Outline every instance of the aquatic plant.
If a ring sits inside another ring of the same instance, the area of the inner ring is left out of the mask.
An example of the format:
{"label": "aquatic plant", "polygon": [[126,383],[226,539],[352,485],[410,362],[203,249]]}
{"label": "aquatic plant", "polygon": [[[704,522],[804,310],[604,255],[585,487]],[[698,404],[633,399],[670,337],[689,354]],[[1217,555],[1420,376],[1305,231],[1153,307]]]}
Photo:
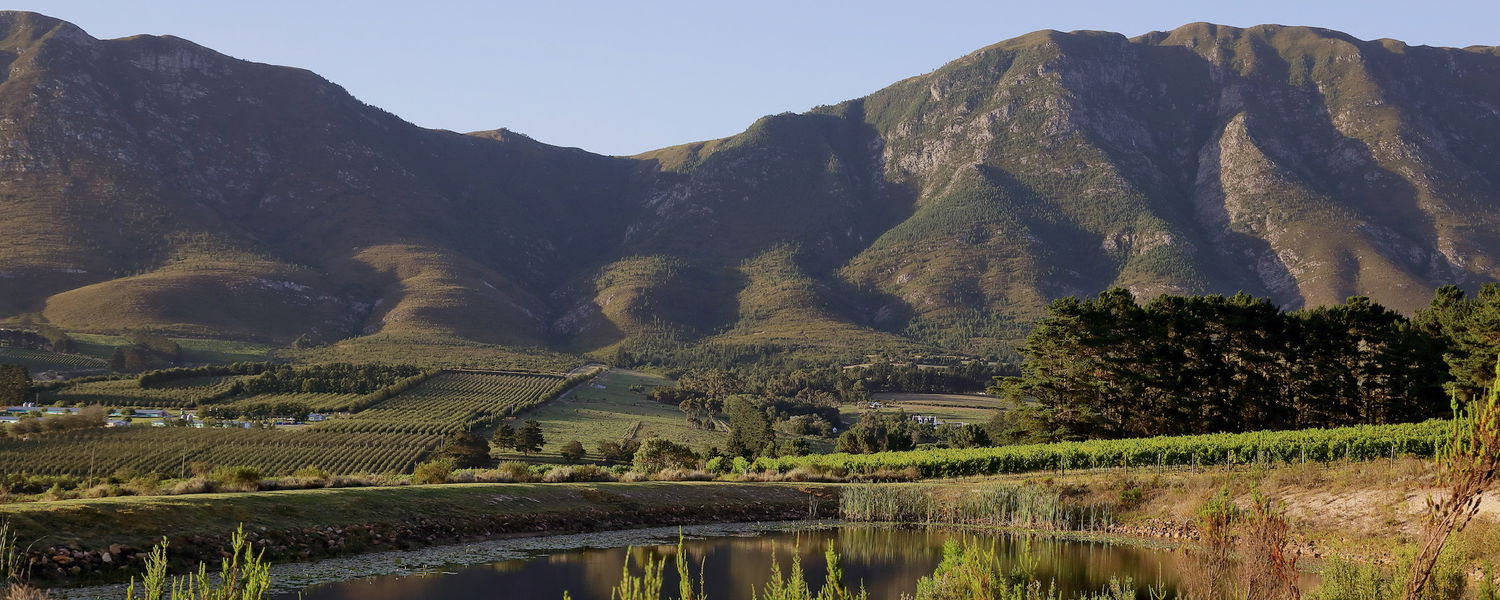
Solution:
{"label": "aquatic plant", "polygon": [[270,588],[270,563],[264,560],[263,551],[257,553],[249,542],[242,524],[232,536],[229,555],[223,559],[218,573],[210,575],[206,563],[200,563],[196,572],[179,577],[168,575],[168,543],[165,539],[154,547],[146,559],[146,570],[141,580],[142,594],[137,596],[136,580],[133,576],[126,592],[126,600],[262,600]]}
{"label": "aquatic plant", "polygon": [[840,515],[844,520],[875,522],[967,524],[986,526],[1065,530],[1098,530],[1113,522],[1112,513],[1102,505],[1079,505],[1066,502],[1058,490],[1041,486],[998,484],[971,487],[956,495],[942,495],[936,487],[870,484],[846,487],[840,495]]}

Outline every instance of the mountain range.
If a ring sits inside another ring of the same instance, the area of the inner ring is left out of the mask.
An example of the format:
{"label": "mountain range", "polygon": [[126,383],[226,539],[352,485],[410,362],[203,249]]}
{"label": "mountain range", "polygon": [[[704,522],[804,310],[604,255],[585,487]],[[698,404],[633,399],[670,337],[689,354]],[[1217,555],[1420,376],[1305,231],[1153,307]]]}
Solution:
{"label": "mountain range", "polygon": [[1438,284],[1476,285],[1500,274],[1500,47],[1440,48],[1359,39],[1327,29],[1265,25],[1245,29],[1200,23],[1131,38],[1116,33],[1041,31],[999,43],[859,99],[761,118],[738,135],[622,157],[552,146],[504,129],[466,133],[418,128],[306,70],[247,62],[169,35],[97,40],[73,24],[33,13],[4,12],[0,25],[0,320],[42,319],[71,331],[112,332],[135,329],[285,343],[298,339],[326,342],[375,334],[600,354],[646,338],[792,348],[920,347],[979,353],[1010,347],[1053,298],[1124,286],[1144,299],[1163,293],[1253,293],[1292,307],[1334,303],[1359,294],[1408,312],[1425,304]]}

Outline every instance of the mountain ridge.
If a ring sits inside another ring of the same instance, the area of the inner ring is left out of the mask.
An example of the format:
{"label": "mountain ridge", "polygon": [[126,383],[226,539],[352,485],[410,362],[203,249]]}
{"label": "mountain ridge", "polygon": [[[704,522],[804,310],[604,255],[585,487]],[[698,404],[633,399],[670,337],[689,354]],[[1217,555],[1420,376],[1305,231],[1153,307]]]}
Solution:
{"label": "mountain ridge", "polygon": [[555,146],[503,128],[467,133],[422,129],[367,104],[310,71],[247,62],[168,35],[96,40],[71,24],[32,13],[0,13],[6,75],[0,86],[0,274],[0,319],[37,315],[65,328],[101,332],[137,328],[284,342],[302,336],[329,342],[376,332],[598,354],[655,340],[838,350],[899,347],[987,353],[1010,347],[1051,299],[1123,285],[1139,295],[1249,291],[1288,306],[1328,304],[1359,293],[1404,310],[1420,307],[1438,284],[1492,281],[1500,267],[1500,163],[1500,49],[1412,46],[1393,40],[1362,41],[1333,30],[1273,25],[1240,28],[1198,23],[1128,38],[1118,33],[1041,31],[993,44],[859,99],[761,118],[739,134],[616,158]]}

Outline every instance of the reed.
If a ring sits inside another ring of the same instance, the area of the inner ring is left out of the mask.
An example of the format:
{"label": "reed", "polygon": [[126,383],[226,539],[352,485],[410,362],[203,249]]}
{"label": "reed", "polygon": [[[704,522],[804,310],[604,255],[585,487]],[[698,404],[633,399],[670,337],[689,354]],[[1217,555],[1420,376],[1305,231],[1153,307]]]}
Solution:
{"label": "reed", "polygon": [[264,560],[263,552],[256,552],[248,541],[242,524],[232,536],[230,554],[222,560],[219,572],[211,575],[208,571],[206,563],[200,563],[196,572],[176,578],[168,573],[168,543],[164,540],[152,549],[146,560],[146,570],[140,582],[141,595],[137,595],[137,582],[133,577],[126,591],[126,600],[262,600],[270,588],[270,563]]}
{"label": "reed", "polygon": [[846,487],[840,497],[840,518],[853,521],[934,524],[940,523],[1055,530],[1100,530],[1113,523],[1112,513],[1102,504],[1079,505],[1065,501],[1058,490],[1038,486],[998,484],[974,487],[956,495],[941,495],[935,487],[873,484]]}

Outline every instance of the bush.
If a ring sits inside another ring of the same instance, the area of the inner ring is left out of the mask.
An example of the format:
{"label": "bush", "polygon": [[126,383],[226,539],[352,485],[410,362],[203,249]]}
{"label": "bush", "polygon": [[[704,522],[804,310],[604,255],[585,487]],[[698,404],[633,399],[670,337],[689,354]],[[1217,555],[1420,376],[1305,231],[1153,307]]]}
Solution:
{"label": "bush", "polygon": [[189,494],[210,493],[217,491],[218,486],[216,482],[205,477],[193,477],[193,478],[181,481],[173,486],[171,493],[175,495]]}
{"label": "bush", "polygon": [[542,476],[541,481],[550,483],[609,480],[609,475],[597,467],[590,465],[580,465],[576,466],[570,466],[554,467],[550,469]]}
{"label": "bush", "polygon": [[503,476],[514,482],[529,482],[534,480],[530,466],[523,462],[517,461],[507,461],[499,464],[496,470]]}
{"label": "bush", "polygon": [[705,471],[718,475],[726,475],[731,472],[732,464],[722,456],[716,456],[705,463]]}
{"label": "bush", "polygon": [[700,457],[688,447],[660,438],[650,438],[644,442],[635,454],[633,462],[635,470],[645,473],[655,473],[668,469],[694,469],[697,465]]}
{"label": "bush", "polygon": [[581,442],[576,440],[567,442],[560,450],[559,454],[564,461],[570,464],[578,462],[585,456],[586,452]]}
{"label": "bush", "polygon": [[415,483],[426,484],[438,484],[447,483],[454,469],[454,462],[450,459],[439,459],[420,464],[415,468],[412,479]]}
{"label": "bush", "polygon": [[255,468],[244,466],[217,467],[210,473],[210,479],[218,482],[221,488],[238,491],[256,491],[260,488],[261,473]]}
{"label": "bush", "polygon": [[680,468],[668,468],[658,472],[652,479],[663,481],[712,481],[714,478],[711,474],[701,470]]}
{"label": "bush", "polygon": [[332,478],[331,474],[327,471],[315,465],[308,465],[299,469],[293,473],[294,477],[309,479],[317,479],[328,480]]}

